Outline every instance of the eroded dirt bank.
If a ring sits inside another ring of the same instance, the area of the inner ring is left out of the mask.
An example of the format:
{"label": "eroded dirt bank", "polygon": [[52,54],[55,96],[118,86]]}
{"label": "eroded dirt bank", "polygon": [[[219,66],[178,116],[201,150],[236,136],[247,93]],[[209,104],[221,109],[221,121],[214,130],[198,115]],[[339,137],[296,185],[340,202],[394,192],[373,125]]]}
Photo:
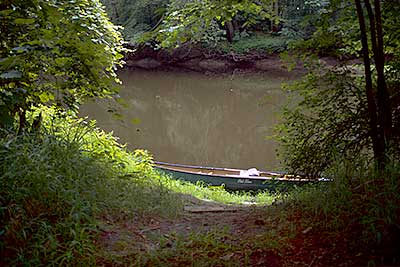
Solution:
{"label": "eroded dirt bank", "polygon": [[[187,46],[183,46],[170,51],[166,50],[154,50],[148,47],[138,48],[127,54],[125,59],[127,68],[136,68],[150,70],[155,70],[159,69],[168,70],[191,71],[207,73],[229,73],[236,70],[240,70],[248,72],[270,72],[279,74],[288,72],[285,64],[280,58],[278,53],[271,54],[266,52],[265,53],[257,52],[250,52],[245,54],[225,53],[214,52],[200,47]],[[300,63],[293,71],[300,72],[304,71]]]}

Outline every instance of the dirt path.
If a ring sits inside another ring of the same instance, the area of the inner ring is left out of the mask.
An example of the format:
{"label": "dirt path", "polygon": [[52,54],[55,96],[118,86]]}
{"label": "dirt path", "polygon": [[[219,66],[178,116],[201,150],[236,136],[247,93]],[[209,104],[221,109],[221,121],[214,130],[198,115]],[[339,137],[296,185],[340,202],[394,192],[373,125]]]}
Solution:
{"label": "dirt path", "polygon": [[[210,201],[201,200],[191,197],[187,197],[182,216],[175,219],[166,219],[154,217],[143,217],[136,220],[117,223],[105,220],[99,244],[102,247],[112,255],[118,257],[128,257],[138,253],[157,253],[161,250],[170,249],[178,249],[175,243],[180,242],[190,247],[197,242],[210,242],[204,247],[200,243],[198,248],[191,248],[195,254],[200,250],[209,249],[205,252],[207,257],[213,258],[214,256],[223,261],[235,258],[239,260],[245,257],[252,257],[252,253],[248,254],[254,247],[248,243],[262,236],[263,231],[259,228],[264,228],[268,222],[264,218],[265,208],[248,205],[225,205]],[[279,257],[275,255],[271,258],[271,254],[262,253],[260,249],[254,248],[255,253],[260,254],[250,266],[279,266]],[[265,257],[269,258],[270,265],[265,265]],[[223,249],[214,255],[215,252],[228,245],[228,249]],[[182,266],[179,262],[169,266]],[[248,250],[243,253],[243,249]]]}
{"label": "dirt path", "polygon": [[334,242],[325,235],[310,227],[297,223],[296,215],[285,218],[276,213],[277,207],[262,207],[251,205],[232,206],[188,197],[182,216],[175,219],[166,219],[154,217],[141,217],[137,220],[106,224],[102,228],[103,232],[99,243],[108,253],[107,265],[138,266],[209,266],[268,266],[272,267],[283,266],[353,266],[358,262],[357,257],[363,257],[360,253],[347,250],[346,245],[347,241],[345,236],[340,240]]}

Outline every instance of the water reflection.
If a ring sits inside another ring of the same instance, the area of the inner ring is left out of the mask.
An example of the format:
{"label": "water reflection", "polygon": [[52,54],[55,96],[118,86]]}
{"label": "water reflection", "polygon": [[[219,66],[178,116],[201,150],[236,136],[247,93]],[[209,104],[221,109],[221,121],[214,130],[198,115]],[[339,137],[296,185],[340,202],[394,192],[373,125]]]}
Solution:
{"label": "water reflection", "polygon": [[[256,167],[262,169],[277,169],[279,165],[275,153],[276,145],[274,141],[266,139],[277,120],[277,107],[284,101],[284,96],[279,89],[281,82],[289,79],[284,77],[269,77],[265,75],[227,75],[216,77],[193,73],[130,71],[119,73],[124,85],[120,93],[127,105],[125,108],[103,100],[86,104],[81,108],[81,113],[97,120],[100,127],[108,131],[113,130],[115,135],[120,137],[121,142],[127,143],[130,148],[143,148],[152,152],[156,160],[176,163],[200,165],[243,168]],[[108,111],[110,108],[123,115],[123,120],[118,120]]]}

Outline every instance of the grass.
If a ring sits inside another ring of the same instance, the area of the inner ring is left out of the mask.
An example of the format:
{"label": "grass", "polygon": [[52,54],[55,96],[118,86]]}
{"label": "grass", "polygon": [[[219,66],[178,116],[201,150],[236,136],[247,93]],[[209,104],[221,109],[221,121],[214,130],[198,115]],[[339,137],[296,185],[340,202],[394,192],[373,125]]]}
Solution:
{"label": "grass", "polygon": [[[115,137],[96,128],[95,123],[66,116],[55,116],[51,110],[45,110],[42,132],[22,135],[3,134],[0,139],[0,265],[17,266],[59,265],[64,266],[91,266],[101,264],[140,266],[238,266],[265,261],[284,262],[289,266],[295,261],[315,262],[315,258],[306,258],[325,250],[320,263],[331,266],[348,260],[353,263],[398,264],[400,252],[398,241],[400,237],[400,167],[398,162],[391,162],[385,171],[378,173],[361,159],[357,162],[339,162],[332,171],[333,183],[300,188],[285,194],[272,194],[230,193],[220,188],[210,188],[174,180],[155,171],[151,166],[152,158],[147,152],[140,150],[131,153],[118,143]],[[126,225],[136,228],[154,218],[178,218],[182,212],[185,194],[227,204],[238,204],[246,202],[270,204],[277,200],[279,204],[267,207],[262,214],[255,214],[254,220],[260,220],[259,233],[236,236],[230,233],[230,229],[214,229],[207,232],[193,232],[186,237],[178,233],[167,236],[154,236],[158,245],[151,249],[139,247]],[[120,232],[120,237],[114,245],[120,254],[113,255],[106,251],[97,242],[100,236],[111,233],[119,225],[125,230]],[[359,261],[352,261],[356,255],[361,255]],[[303,255],[301,260],[292,255]]]}
{"label": "grass", "polygon": [[176,236],[166,238],[159,248],[141,258],[139,266],[180,266],[184,265],[197,266],[262,266],[267,262],[276,262],[277,266],[309,265],[328,266],[352,266],[399,265],[400,247],[398,243],[400,235],[400,167],[398,162],[389,162],[384,172],[378,172],[361,158],[359,162],[339,162],[331,171],[335,178],[334,182],[325,184],[311,185],[299,188],[284,195],[279,195],[279,204],[270,206],[257,216],[263,223],[257,226],[258,231],[251,235],[241,234],[239,238],[228,228],[203,233],[195,232],[188,237]]}
{"label": "grass", "polygon": [[293,192],[285,198],[282,209],[291,214],[293,220],[295,220],[305,228],[310,227],[321,235],[326,237],[331,243],[336,242],[337,245],[349,250],[347,254],[362,255],[362,259],[358,259],[363,264],[400,264],[400,246],[397,241],[400,237],[400,164],[395,161],[388,161],[386,168],[383,172],[377,172],[373,166],[366,164],[366,160],[361,158],[358,162],[339,161],[331,171],[331,176],[336,177],[330,185],[305,187]]}
{"label": "grass", "polygon": [[227,191],[222,187],[208,187],[201,183],[194,184],[178,180],[175,180],[165,175],[161,175],[159,178],[163,185],[167,187],[168,189],[177,193],[186,194],[193,196],[200,199],[209,200],[216,202],[227,204],[247,204],[268,205],[272,204],[279,195],[279,193],[271,193],[267,191],[259,192]]}
{"label": "grass", "polygon": [[132,218],[136,215],[155,213],[165,216],[176,216],[181,210],[182,200],[155,179],[149,163],[149,156],[141,150],[132,155],[116,142],[115,138],[95,128],[93,123],[85,125],[82,120],[53,118],[45,121],[45,132],[41,134],[12,135],[4,136],[0,141],[1,223],[0,238],[1,263],[7,265],[95,265],[93,241],[98,234],[97,219],[103,216],[111,216],[115,219]]}
{"label": "grass", "polygon": [[[155,215],[168,218],[179,216],[183,206],[182,194],[190,194],[200,198],[227,203],[237,203],[254,200],[254,196],[248,194],[228,193],[220,188],[209,188],[173,180],[156,172],[151,166],[152,158],[147,152],[140,150],[131,153],[118,143],[115,137],[97,128],[94,122],[87,122],[67,116],[54,116],[54,112],[47,110],[42,111],[44,115],[42,133],[17,135],[5,133],[0,140],[0,201],[1,205],[0,214],[1,221],[0,242],[1,265],[24,265],[28,266],[45,265],[94,265],[96,261],[94,252],[96,248],[93,242],[100,233],[99,221],[111,218],[115,222],[122,220],[133,219],[138,216]],[[264,202],[272,202],[272,198],[264,197]]]}
{"label": "grass", "polygon": [[[138,252],[137,248],[130,248],[130,254],[126,255],[119,255],[107,253],[102,255],[102,261],[104,265],[125,266],[258,266],[253,263],[271,258],[280,259],[278,251],[286,248],[287,236],[282,234],[282,232],[287,232],[286,225],[282,223],[284,218],[274,218],[273,222],[282,227],[272,227],[271,229],[270,225],[259,226],[254,230],[257,234],[245,232],[239,235],[235,233],[235,229],[231,229],[230,225],[212,228],[206,231],[199,230],[186,232],[168,232],[168,234],[155,234],[153,238],[154,249],[145,250]],[[214,215],[214,218],[223,220],[222,217]],[[130,247],[127,244],[125,248]]]}

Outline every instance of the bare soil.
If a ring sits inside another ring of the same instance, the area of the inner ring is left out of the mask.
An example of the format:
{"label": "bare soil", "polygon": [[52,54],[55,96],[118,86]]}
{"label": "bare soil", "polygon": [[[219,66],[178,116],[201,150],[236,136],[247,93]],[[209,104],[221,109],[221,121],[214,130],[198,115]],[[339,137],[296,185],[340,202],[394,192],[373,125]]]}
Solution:
{"label": "bare soil", "polygon": [[[152,260],[148,260],[145,266],[184,266],[191,265],[193,261],[204,262],[211,261],[207,266],[363,266],[374,257],[365,253],[362,248],[357,249],[357,240],[352,233],[357,232],[352,229],[345,230],[341,233],[332,233],[323,229],[314,229],[303,224],[301,220],[301,214],[289,214],[286,218],[279,213],[280,207],[275,205],[264,207],[249,205],[236,206],[219,204],[214,202],[199,200],[192,197],[188,197],[182,216],[174,219],[165,219],[154,216],[140,216],[137,220],[106,224],[103,228],[103,232],[98,244],[109,253],[124,258],[121,265],[137,265],[125,263],[127,258],[137,257],[141,254],[146,255],[153,255],[157,258],[163,257],[163,265]],[[193,239],[193,235],[200,237],[205,236],[210,240],[204,241]],[[114,261],[109,259],[106,265],[119,265]],[[164,251],[174,251],[172,255]]]}

